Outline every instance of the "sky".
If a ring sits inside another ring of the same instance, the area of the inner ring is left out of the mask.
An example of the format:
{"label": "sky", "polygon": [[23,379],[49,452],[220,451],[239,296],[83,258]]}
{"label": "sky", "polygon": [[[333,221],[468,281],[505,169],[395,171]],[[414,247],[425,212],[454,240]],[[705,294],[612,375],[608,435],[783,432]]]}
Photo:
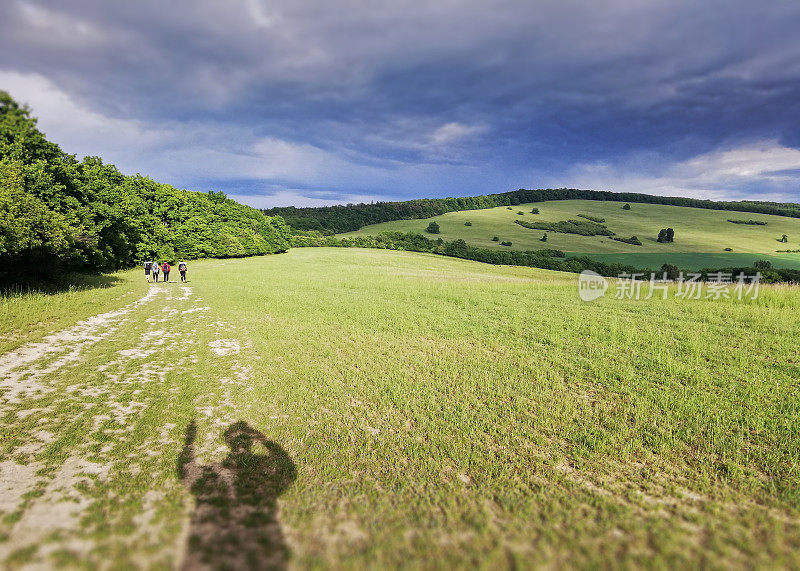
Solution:
{"label": "sky", "polygon": [[800,201],[800,3],[795,0],[594,0],[590,1],[358,0],[200,0],[117,2],[4,0],[0,5],[0,88],[31,107],[41,130],[70,154],[100,156],[127,174],[140,173],[184,189],[221,192],[256,207],[316,205],[494,193],[523,188],[569,187],[730,200]]}

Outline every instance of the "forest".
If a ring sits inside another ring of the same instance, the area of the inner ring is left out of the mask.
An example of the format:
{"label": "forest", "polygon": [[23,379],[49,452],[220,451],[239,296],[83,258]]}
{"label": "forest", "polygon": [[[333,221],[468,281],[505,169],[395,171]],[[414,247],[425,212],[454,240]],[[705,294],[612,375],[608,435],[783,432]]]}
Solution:
{"label": "forest", "polygon": [[229,199],[221,192],[194,192],[181,190],[140,175],[127,176],[97,157],[87,157],[80,161],[63,151],[40,131],[28,108],[17,103],[6,92],[0,91],[0,282],[6,282],[19,273],[47,276],[66,271],[104,272],[129,267],[147,258],[173,261],[178,258],[237,257],[282,252],[289,248],[290,230],[280,216],[266,216],[260,211]]}

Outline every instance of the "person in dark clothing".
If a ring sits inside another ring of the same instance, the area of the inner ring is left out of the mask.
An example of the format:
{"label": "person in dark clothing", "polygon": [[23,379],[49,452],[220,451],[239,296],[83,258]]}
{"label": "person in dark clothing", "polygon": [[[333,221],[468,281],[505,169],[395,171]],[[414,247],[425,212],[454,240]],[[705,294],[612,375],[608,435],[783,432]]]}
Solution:
{"label": "person in dark clothing", "polygon": [[164,283],[169,281],[169,274],[171,270],[171,267],[168,262],[165,261],[162,266],[163,279]]}
{"label": "person in dark clothing", "polygon": [[150,281],[150,276],[153,263],[152,261],[145,261],[144,264],[144,270],[147,282],[149,283]]}
{"label": "person in dark clothing", "polygon": [[178,267],[182,282],[185,282],[186,280],[187,265],[185,261],[181,260]]}

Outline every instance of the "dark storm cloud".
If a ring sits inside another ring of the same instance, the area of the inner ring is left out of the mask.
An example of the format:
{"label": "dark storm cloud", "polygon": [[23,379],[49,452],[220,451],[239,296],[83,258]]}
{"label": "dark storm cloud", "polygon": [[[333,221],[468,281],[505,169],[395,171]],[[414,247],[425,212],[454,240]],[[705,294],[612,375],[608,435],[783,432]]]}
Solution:
{"label": "dark storm cloud", "polygon": [[[793,172],[793,147],[800,146],[800,43],[796,38],[800,5],[792,2],[709,1],[505,2],[442,1],[429,6],[419,2],[276,2],[245,0],[237,2],[101,3],[64,0],[57,2],[6,2],[0,9],[0,71],[42,77],[82,109],[134,125],[132,131],[164,130],[159,140],[113,156],[128,168],[167,176],[173,184],[198,188],[223,187],[240,194],[258,194],[283,189],[307,196],[326,190],[325,200],[356,195],[401,197],[502,191],[513,187],[584,183],[628,190],[627,185],[734,196],[767,193],[798,198],[796,173],[769,178],[776,165],[747,162],[777,160],[782,171]],[[717,165],[716,156],[732,151],[741,163],[740,174],[688,173],[690,165]],[[769,146],[774,153],[754,153],[754,145]],[[106,155],[104,148],[68,150]]]}

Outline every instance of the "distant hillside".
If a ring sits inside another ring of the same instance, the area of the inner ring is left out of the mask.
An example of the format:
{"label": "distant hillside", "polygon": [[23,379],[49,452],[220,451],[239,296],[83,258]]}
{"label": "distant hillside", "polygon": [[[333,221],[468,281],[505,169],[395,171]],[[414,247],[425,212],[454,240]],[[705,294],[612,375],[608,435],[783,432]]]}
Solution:
{"label": "distant hillside", "polygon": [[770,214],[800,218],[800,204],[749,201],[733,202],[722,202],[681,197],[666,197],[635,193],[617,193],[606,191],[563,189],[520,190],[472,197],[420,199],[398,202],[384,202],[338,206],[305,208],[283,207],[264,210],[265,215],[281,215],[296,233],[312,230],[328,235],[354,231],[368,225],[391,221],[427,218],[451,212],[481,209],[535,202],[558,200],[588,200],[671,205],[708,209]]}
{"label": "distant hillside", "polygon": [[16,103],[7,93],[0,91],[0,279],[20,273],[53,273],[65,270],[106,271],[127,267],[146,258],[164,259],[214,257],[235,257],[280,252],[289,248],[289,230],[281,217],[268,217],[256,209],[239,204],[221,194],[183,191],[139,175],[125,177],[112,165],[105,165],[98,157],[86,157],[81,161],[64,152],[41,133],[27,108]]}
{"label": "distant hillside", "polygon": [[[683,269],[717,268],[749,265],[758,260],[768,260],[776,267],[800,269],[800,218],[769,215],[752,215],[760,224],[730,224],[728,213],[716,210],[653,204],[631,203],[631,209],[622,208],[627,203],[583,200],[557,200],[504,207],[448,213],[424,220],[398,220],[367,226],[357,231],[337,235],[342,238],[378,235],[385,232],[420,233],[428,237],[440,238],[446,242],[461,239],[473,247],[492,250],[525,252],[545,248],[563,251],[569,256],[587,256],[597,261],[616,262],[640,268],[658,268],[664,263],[676,264]],[[661,243],[657,241],[659,230],[669,227],[675,229],[674,243]],[[425,231],[430,222],[438,223],[440,232],[434,236]],[[578,224],[597,231],[583,232],[583,228],[573,229],[570,221],[583,220]],[[604,222],[594,224],[587,216]],[[629,239],[636,236],[638,244]],[[545,233],[548,237],[546,241],[541,240]],[[781,242],[785,234],[787,242]]]}

